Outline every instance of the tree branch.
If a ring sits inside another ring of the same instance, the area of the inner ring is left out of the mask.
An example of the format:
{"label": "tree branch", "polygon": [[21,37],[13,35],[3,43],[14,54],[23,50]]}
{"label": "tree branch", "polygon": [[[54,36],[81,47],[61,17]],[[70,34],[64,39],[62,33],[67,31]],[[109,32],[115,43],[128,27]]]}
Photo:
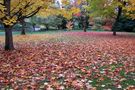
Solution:
{"label": "tree branch", "polygon": [[3,2],[2,4],[1,2],[0,5],[4,6]]}
{"label": "tree branch", "polygon": [[34,3],[29,2],[22,8],[21,8],[16,12],[12,15],[12,17],[21,13],[23,8],[24,9],[25,9],[33,5]]}
{"label": "tree branch", "polygon": [[12,12],[18,7],[23,0],[21,1],[19,0],[19,3],[10,11]]}
{"label": "tree branch", "polygon": [[30,13],[25,16],[19,17],[22,18],[28,18],[33,16],[37,13],[39,12],[42,7],[41,6],[39,7],[35,10],[34,10]]}

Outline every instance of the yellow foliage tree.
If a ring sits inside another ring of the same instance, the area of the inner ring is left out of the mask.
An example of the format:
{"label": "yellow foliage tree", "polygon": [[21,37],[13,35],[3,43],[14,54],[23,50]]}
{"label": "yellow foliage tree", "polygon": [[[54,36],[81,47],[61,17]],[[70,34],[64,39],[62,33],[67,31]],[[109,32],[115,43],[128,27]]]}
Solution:
{"label": "yellow foliage tree", "polygon": [[[70,4],[70,0],[62,0],[62,4],[63,8],[58,8],[54,6],[52,5],[54,4],[50,5],[47,9],[42,9],[42,12],[41,12],[36,15],[43,17],[47,17],[51,15],[61,15],[68,19],[69,21],[72,17],[74,13],[75,14],[79,12],[80,12],[80,8],[75,6],[76,5],[72,5],[70,6],[71,2]],[[81,1],[79,0],[76,2]],[[70,7],[68,7],[69,5]]]}
{"label": "yellow foliage tree", "polygon": [[48,4],[54,1],[52,0],[0,0],[0,21],[3,25],[5,29],[5,50],[13,50],[14,48],[13,43],[12,30],[11,30],[14,25],[18,22],[23,19],[28,18],[34,15],[40,11],[41,9],[46,8],[48,7],[46,6],[50,5]]}
{"label": "yellow foliage tree", "polygon": [[135,19],[135,0],[128,0],[128,6],[126,7],[127,13],[127,15],[133,19]]}
{"label": "yellow foliage tree", "polygon": [[[56,4],[52,4],[46,9],[42,9],[40,13],[39,13],[36,15],[44,18],[45,18],[49,16],[58,16],[59,15],[65,17],[69,22],[68,21],[66,27],[71,30],[71,28],[74,26],[69,24],[71,24],[70,18],[71,20],[73,16],[73,15],[79,13],[81,11],[79,7],[77,7],[81,4],[80,1],[82,0],[78,0],[74,3],[71,3],[70,0],[63,0],[61,1],[62,5],[62,6],[57,7],[57,6],[54,5]],[[63,8],[60,8],[61,7]]]}

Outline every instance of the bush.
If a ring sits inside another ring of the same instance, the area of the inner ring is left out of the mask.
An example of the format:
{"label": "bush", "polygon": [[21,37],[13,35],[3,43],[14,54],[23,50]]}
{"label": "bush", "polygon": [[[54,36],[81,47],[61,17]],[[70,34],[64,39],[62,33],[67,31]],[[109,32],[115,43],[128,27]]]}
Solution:
{"label": "bush", "polygon": [[131,32],[135,31],[134,28],[135,30],[135,20],[124,18],[126,17],[122,17],[119,22],[118,21],[115,27],[114,27],[116,31],[122,31]]}

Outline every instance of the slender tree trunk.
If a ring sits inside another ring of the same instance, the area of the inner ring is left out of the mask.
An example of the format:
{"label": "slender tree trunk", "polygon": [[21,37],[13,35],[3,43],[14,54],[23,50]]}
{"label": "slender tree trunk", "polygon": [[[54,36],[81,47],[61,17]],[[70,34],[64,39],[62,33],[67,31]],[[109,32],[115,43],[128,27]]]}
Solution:
{"label": "slender tree trunk", "polygon": [[116,30],[115,29],[117,28],[115,28],[118,22],[117,18],[115,22],[115,24],[114,22],[112,29],[114,37],[115,35],[116,37]]}
{"label": "slender tree trunk", "polygon": [[86,32],[86,23],[87,25],[86,21],[86,17],[84,17],[83,26],[83,31]]}
{"label": "slender tree trunk", "polygon": [[20,21],[22,25],[21,35],[26,35],[26,31],[25,30],[26,25],[24,19],[23,19]]}
{"label": "slender tree trunk", "polygon": [[113,35],[116,36],[116,31],[113,31]]}
{"label": "slender tree trunk", "polygon": [[32,25],[34,30],[35,32],[35,24]]}
{"label": "slender tree trunk", "polygon": [[44,25],[46,26],[46,30],[49,30],[49,26],[48,25]]}
{"label": "slender tree trunk", "polygon": [[86,32],[87,31],[86,28],[86,23],[87,25],[86,21],[87,17],[86,19],[86,15],[83,15],[81,18],[83,31]]}
{"label": "slender tree trunk", "polygon": [[86,32],[86,26],[83,26],[83,31]]}
{"label": "slender tree trunk", "polygon": [[86,32],[86,28],[84,28],[84,32]]}
{"label": "slender tree trunk", "polygon": [[12,27],[4,25],[5,31],[5,50],[14,50],[13,41],[13,37],[12,32],[11,28],[12,30]]}
{"label": "slender tree trunk", "polygon": [[59,31],[61,29],[60,25],[58,25],[57,28]]}
{"label": "slender tree trunk", "polygon": [[120,5],[118,8],[118,12],[117,17],[112,29],[114,37],[115,35],[116,37],[116,32],[115,27],[119,21],[120,17],[122,13],[122,7]]}

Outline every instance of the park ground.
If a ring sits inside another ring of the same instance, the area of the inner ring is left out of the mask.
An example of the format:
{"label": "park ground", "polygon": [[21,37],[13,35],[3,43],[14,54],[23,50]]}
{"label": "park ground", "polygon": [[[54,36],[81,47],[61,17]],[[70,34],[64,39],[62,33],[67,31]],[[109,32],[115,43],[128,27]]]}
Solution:
{"label": "park ground", "polygon": [[117,36],[113,36],[111,32],[74,32],[70,31],[68,32],[46,33],[29,34],[22,36],[18,34],[14,35],[14,45],[17,50],[9,51],[4,51],[3,46],[4,48],[4,37],[2,34],[0,37],[0,90],[7,90],[11,89],[18,90],[76,90],[125,90],[123,89],[130,90],[135,90],[135,66],[134,68],[135,62],[135,34],[131,33],[118,32]]}

